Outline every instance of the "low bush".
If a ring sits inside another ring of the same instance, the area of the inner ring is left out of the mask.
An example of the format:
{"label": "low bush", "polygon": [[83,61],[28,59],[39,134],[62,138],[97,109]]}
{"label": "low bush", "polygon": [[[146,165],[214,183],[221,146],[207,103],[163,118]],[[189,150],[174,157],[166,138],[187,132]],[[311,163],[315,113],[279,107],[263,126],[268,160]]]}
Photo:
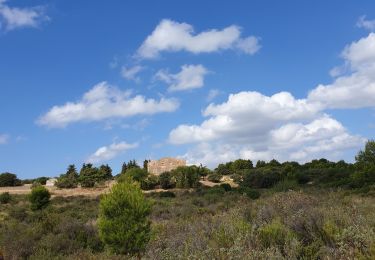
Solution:
{"label": "low bush", "polygon": [[273,186],[282,179],[282,175],[281,170],[282,169],[274,168],[262,167],[264,168],[257,169],[247,170],[244,174],[242,185],[246,187],[255,188],[269,188]]}
{"label": "low bush", "polygon": [[294,234],[285,226],[279,221],[277,220],[273,220],[272,222],[263,226],[258,230],[259,234],[259,238],[262,244],[265,248],[268,248],[272,246],[276,246],[280,248],[282,250],[285,244],[289,242],[294,236]]}
{"label": "low bush", "polygon": [[10,194],[8,193],[10,192],[3,192],[5,193],[1,193],[0,196],[0,203],[2,204],[6,204],[10,202],[11,198]]}
{"label": "low bush", "polygon": [[64,189],[76,188],[77,186],[77,180],[64,176],[62,176],[56,181],[55,186],[59,188]]}
{"label": "low bush", "polygon": [[239,187],[241,188],[237,188],[236,191],[254,200],[259,198],[260,197],[260,193],[256,190],[251,188],[245,187]]}
{"label": "low bush", "polygon": [[40,210],[44,208],[49,204],[50,198],[50,193],[45,187],[41,186],[36,186],[38,187],[33,188],[29,197],[29,200],[31,204],[31,209],[34,210]]}
{"label": "low bush", "polygon": [[87,188],[91,188],[95,186],[95,180],[89,178],[85,178],[80,180],[81,187]]}

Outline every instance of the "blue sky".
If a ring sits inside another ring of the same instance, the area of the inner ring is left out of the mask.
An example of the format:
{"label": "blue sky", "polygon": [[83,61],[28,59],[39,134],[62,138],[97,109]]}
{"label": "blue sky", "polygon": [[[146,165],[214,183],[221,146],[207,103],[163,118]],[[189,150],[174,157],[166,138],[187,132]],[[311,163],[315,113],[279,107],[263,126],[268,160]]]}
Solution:
{"label": "blue sky", "polygon": [[185,159],[190,163],[201,163],[210,167],[235,158],[293,160],[302,162],[321,157],[330,159],[351,161],[367,139],[374,138],[375,119],[375,3],[371,1],[256,1],[176,1],[92,1],[36,1],[0,0],[0,172],[10,171],[22,178],[60,175],[71,162],[80,166],[83,162],[108,163],[117,174],[122,162],[135,158],[140,161],[168,156],[177,156]]}

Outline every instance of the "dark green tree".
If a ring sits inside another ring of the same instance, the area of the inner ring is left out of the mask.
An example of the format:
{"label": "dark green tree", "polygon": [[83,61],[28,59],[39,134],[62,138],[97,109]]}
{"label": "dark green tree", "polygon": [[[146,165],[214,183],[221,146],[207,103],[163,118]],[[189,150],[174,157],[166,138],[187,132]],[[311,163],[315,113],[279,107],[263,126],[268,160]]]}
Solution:
{"label": "dark green tree", "polygon": [[99,235],[102,241],[107,247],[111,251],[118,254],[131,254],[140,256],[140,255],[144,250],[151,236],[150,222],[148,218],[151,210],[151,206],[147,199],[144,196],[138,184],[129,182],[123,182],[115,185],[111,190],[111,192],[103,196],[100,202],[98,223]]}
{"label": "dark green tree", "polygon": [[96,178],[96,182],[104,181],[109,180],[113,177],[112,174],[112,170],[109,166],[108,164],[104,165],[101,165],[98,170]]}
{"label": "dark green tree", "polygon": [[125,174],[128,168],[127,169],[127,164],[125,161],[122,165],[122,166],[120,174]]}
{"label": "dark green tree", "polygon": [[368,166],[374,166],[375,164],[375,141],[373,140],[368,140],[365,146],[364,150],[360,150],[356,156],[355,159],[358,166],[362,168]]}
{"label": "dark green tree", "polygon": [[83,165],[80,171],[79,178],[79,183],[80,183],[82,187],[93,187],[95,184],[97,178],[98,170],[96,167],[92,167],[94,166],[90,163],[86,164],[83,164]]}
{"label": "dark green tree", "polygon": [[150,161],[151,160],[146,160],[148,159],[144,160],[143,165],[143,169],[147,170],[148,168],[148,164]]}
{"label": "dark green tree", "polygon": [[256,168],[266,167],[265,166],[267,165],[265,161],[261,160],[258,160],[256,164]]}
{"label": "dark green tree", "polygon": [[231,166],[233,171],[243,170],[247,169],[251,169],[253,168],[253,164],[251,160],[239,159],[238,159],[234,161]]}
{"label": "dark green tree", "polygon": [[70,166],[69,164],[66,174],[67,177],[73,179],[77,179],[79,175],[78,174],[78,173],[74,164],[71,164]]}
{"label": "dark green tree", "polygon": [[5,172],[0,174],[0,187],[13,186],[17,186],[21,185],[21,181],[18,179],[16,175],[8,172]]}

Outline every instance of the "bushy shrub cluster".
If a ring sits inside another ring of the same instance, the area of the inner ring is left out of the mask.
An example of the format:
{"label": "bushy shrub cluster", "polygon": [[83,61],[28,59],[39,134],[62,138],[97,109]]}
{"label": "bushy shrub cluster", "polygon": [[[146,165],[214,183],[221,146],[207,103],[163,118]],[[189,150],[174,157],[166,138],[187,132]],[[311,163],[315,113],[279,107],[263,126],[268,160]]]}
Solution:
{"label": "bushy shrub cluster", "polygon": [[16,175],[8,172],[5,172],[0,174],[0,187],[13,186],[17,186],[22,185],[21,180],[18,179]]}
{"label": "bushy shrub cluster", "polygon": [[29,197],[29,198],[31,205],[31,209],[34,210],[39,210],[45,208],[49,203],[51,195],[50,193],[45,187],[41,186],[37,186],[33,188]]}

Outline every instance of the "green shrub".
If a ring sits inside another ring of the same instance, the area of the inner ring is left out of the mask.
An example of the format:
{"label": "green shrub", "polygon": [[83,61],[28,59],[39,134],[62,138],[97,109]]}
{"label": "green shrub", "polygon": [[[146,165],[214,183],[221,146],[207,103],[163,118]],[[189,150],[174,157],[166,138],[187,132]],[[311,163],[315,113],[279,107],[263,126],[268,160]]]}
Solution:
{"label": "green shrub", "polygon": [[199,184],[200,177],[199,172],[195,166],[181,166],[171,171],[173,177],[175,177],[176,181],[176,186],[179,188],[196,188]]}
{"label": "green shrub", "polygon": [[151,206],[149,202],[145,198],[138,184],[127,182],[122,182],[113,186],[110,193],[103,196],[100,202],[98,224],[99,232],[99,236],[103,242],[112,252],[120,254],[138,254],[143,252],[150,238],[150,222],[148,219],[148,215],[150,214]]}
{"label": "green shrub", "polygon": [[55,186],[62,189],[76,188],[77,186],[77,180],[73,179],[66,176],[62,176],[56,181]]}
{"label": "green shrub", "polygon": [[222,195],[224,194],[226,190],[221,185],[217,185],[217,186],[212,187],[208,189],[207,188],[206,194],[218,194]]}
{"label": "green shrub", "polygon": [[173,178],[172,179],[172,174],[169,172],[164,172],[160,174],[159,179],[160,184],[161,188],[165,189],[169,189],[175,187],[175,183],[176,184]]}
{"label": "green shrub", "polygon": [[282,249],[286,243],[292,239],[293,237],[293,233],[285,226],[279,221],[274,219],[271,223],[261,227],[258,231],[259,233],[259,238],[262,244],[265,248],[267,248],[271,246],[276,246]]}
{"label": "green shrub", "polygon": [[95,180],[90,178],[82,178],[80,182],[81,186],[82,187],[87,188],[91,188],[95,186]]}
{"label": "green shrub", "polygon": [[256,190],[246,187],[241,187],[237,189],[237,191],[244,195],[245,195],[250,198],[254,200],[259,198],[260,197],[260,193]]}
{"label": "green shrub", "polygon": [[217,183],[219,183],[221,179],[222,175],[221,175],[217,173],[213,173],[213,174],[208,175],[207,179],[212,182]]}
{"label": "green shrub", "polygon": [[37,178],[33,181],[39,183],[42,185],[45,185],[47,181],[49,178],[47,177],[41,177]]}
{"label": "green shrub", "polygon": [[150,190],[155,189],[158,184],[159,184],[159,180],[157,176],[153,175],[151,175],[146,178],[147,179],[142,180],[140,184],[141,184],[141,188],[144,190]]}
{"label": "green shrub", "polygon": [[282,179],[281,169],[275,168],[276,167],[272,168],[264,167],[263,168],[248,170],[244,173],[244,176],[242,184],[244,186],[254,188],[269,188],[273,186]]}
{"label": "green shrub", "polygon": [[125,174],[127,176],[131,177],[134,181],[141,182],[147,178],[148,174],[147,170],[135,167],[128,169]]}
{"label": "green shrub", "polygon": [[33,188],[30,195],[29,199],[31,204],[31,209],[34,210],[39,210],[44,208],[49,204],[50,198],[50,193],[45,187],[41,186],[36,186],[38,187]]}
{"label": "green shrub", "polygon": [[2,204],[6,204],[10,202],[11,198],[10,194],[8,193],[10,192],[5,192],[1,194],[0,195],[0,203]]}
{"label": "green shrub", "polygon": [[172,198],[176,197],[175,193],[174,193],[170,191],[165,191],[163,192],[159,192],[159,197],[162,198]]}

